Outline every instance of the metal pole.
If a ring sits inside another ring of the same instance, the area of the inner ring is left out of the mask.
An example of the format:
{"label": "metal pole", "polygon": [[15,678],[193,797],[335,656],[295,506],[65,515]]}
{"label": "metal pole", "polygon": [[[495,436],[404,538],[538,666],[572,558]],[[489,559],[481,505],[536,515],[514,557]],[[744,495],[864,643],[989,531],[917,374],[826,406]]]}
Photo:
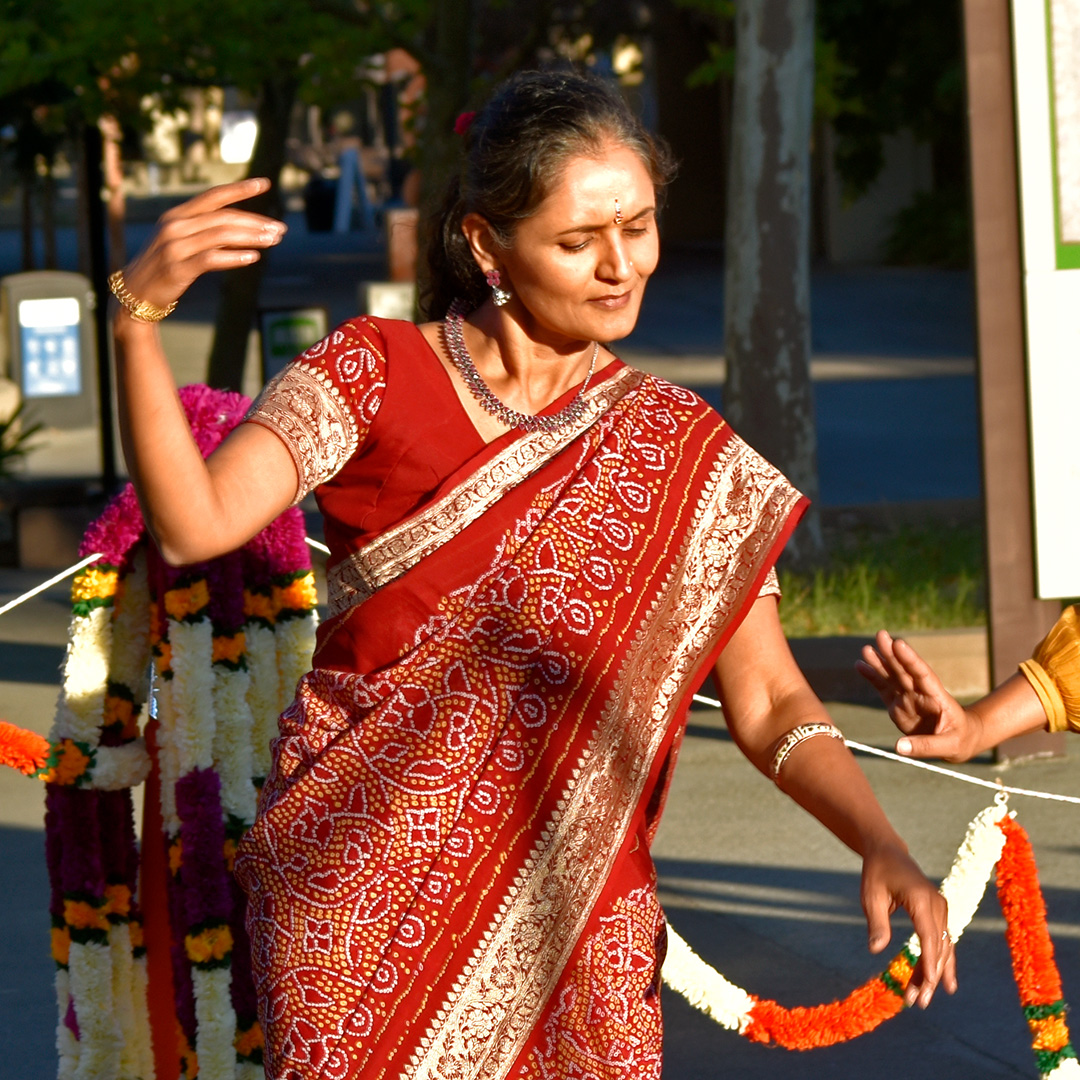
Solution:
{"label": "metal pole", "polygon": [[[1033,538],[1017,154],[1014,108],[1010,0],[963,0],[973,218],[979,391],[988,583],[988,611],[991,681],[995,686],[1016,671],[1017,663],[1028,657],[1059,615],[1060,604],[1035,598]],[[997,748],[997,760],[1065,753],[1064,736],[1035,733],[1007,741]]]}
{"label": "metal pole", "polygon": [[108,286],[107,227],[105,209],[101,196],[104,181],[102,169],[103,140],[97,124],[86,124],[83,130],[83,159],[88,199],[88,230],[91,282],[96,298],[94,315],[97,344],[103,487],[109,495],[117,488],[117,475],[115,465],[115,442],[113,428],[111,345],[108,320]]}

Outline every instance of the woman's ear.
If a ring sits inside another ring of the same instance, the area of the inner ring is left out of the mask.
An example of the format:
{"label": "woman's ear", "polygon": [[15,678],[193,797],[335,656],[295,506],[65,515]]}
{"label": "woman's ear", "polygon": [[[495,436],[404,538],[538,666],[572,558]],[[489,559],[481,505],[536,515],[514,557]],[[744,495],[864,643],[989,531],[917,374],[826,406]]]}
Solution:
{"label": "woman's ear", "polygon": [[462,218],[461,228],[472,253],[473,257],[483,274],[498,267],[497,248],[491,227],[483,216],[471,211]]}

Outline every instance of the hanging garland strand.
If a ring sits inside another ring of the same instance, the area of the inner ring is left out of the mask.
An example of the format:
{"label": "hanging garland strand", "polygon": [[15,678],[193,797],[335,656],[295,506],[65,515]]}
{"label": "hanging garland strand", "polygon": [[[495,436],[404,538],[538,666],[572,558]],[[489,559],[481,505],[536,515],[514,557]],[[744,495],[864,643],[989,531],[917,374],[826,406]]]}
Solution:
{"label": "hanging garland strand", "polygon": [[[956,942],[971,921],[997,863],[997,891],[1007,925],[1006,935],[1019,994],[1032,1036],[1032,1046],[1042,1080],[1078,1080],[1080,1069],[1065,1020],[1066,1007],[1046,920],[1046,913],[1031,846],[1025,831],[1005,812],[1003,799],[975,817],[941,890],[949,903],[949,931]],[[817,1006],[787,1008],[770,999],[759,999],[724,978],[691,950],[685,941],[668,926],[669,951],[662,973],[666,984],[719,1023],[755,1042],[775,1044],[795,1051],[835,1045],[867,1033],[903,1010],[903,997],[919,955],[919,942],[914,935],[880,975],[864,984],[842,1000]]]}

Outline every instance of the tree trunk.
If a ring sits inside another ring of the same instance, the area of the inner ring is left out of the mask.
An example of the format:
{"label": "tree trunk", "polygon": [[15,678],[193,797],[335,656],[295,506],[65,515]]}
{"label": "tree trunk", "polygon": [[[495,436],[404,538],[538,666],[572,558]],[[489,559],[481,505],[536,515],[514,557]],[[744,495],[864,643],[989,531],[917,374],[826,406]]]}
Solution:
{"label": "tree trunk", "polygon": [[47,163],[46,171],[42,179],[41,201],[43,249],[43,265],[45,269],[58,269],[56,222],[56,185],[53,171],[54,163],[51,158]]}
{"label": "tree trunk", "polygon": [[[725,311],[727,378],[724,395],[725,414],[736,430],[813,500],[818,490],[815,422],[810,371],[810,152],[813,100],[814,0],[737,0],[735,77],[726,241]],[[819,518],[813,514],[788,545],[793,559],[805,565],[824,555]]]}
{"label": "tree trunk", "polygon": [[436,0],[423,63],[426,81],[424,130],[418,146],[423,206],[429,209],[440,200],[459,153],[459,136],[453,131],[456,118],[469,105],[475,61],[477,12],[475,0]]}
{"label": "tree trunk", "polygon": [[[242,384],[248,337],[255,318],[264,264],[262,260],[251,266],[227,271],[222,275],[214,338],[208,365],[207,381],[212,387],[239,391]],[[284,164],[290,116],[296,93],[296,79],[290,75],[268,79],[263,85],[257,110],[258,134],[248,172],[249,176],[268,176],[272,182],[270,190],[261,196],[242,204],[243,208],[279,218],[283,215],[279,182],[281,170]]]}
{"label": "tree trunk", "polygon": [[34,237],[33,195],[36,178],[36,172],[32,169],[20,169],[20,189],[21,203],[20,226],[21,250],[21,270],[24,272],[36,269],[36,263]]}
{"label": "tree trunk", "polygon": [[107,115],[100,119],[99,124],[103,139],[103,169],[106,189],[108,193],[107,214],[109,245],[109,268],[113,271],[126,265],[127,258],[125,228],[126,220],[126,202],[124,188],[121,149],[122,130],[115,117]]}

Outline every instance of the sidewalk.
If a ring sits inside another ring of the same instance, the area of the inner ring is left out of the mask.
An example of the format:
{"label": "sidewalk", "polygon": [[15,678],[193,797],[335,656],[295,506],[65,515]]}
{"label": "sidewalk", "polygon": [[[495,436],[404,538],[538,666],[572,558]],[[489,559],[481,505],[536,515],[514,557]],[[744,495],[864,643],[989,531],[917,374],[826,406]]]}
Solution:
{"label": "sidewalk", "polygon": [[[718,970],[751,992],[789,1004],[812,1004],[838,997],[880,970],[883,961],[868,956],[858,901],[858,861],[744,762],[712,710],[693,714],[655,852],[669,922]],[[978,498],[978,469],[972,360],[970,280],[964,274],[882,270],[817,273],[812,284],[823,505],[880,504],[901,500]],[[666,1078],[680,1080],[730,1075],[744,1078],[865,1077],[899,1066],[932,1078],[1034,1077],[1036,1073],[1012,979],[996,900],[990,894],[959,949],[962,992],[955,998],[899,1017],[874,1034],[847,1046],[800,1055],[750,1045],[666,993]],[[0,942],[0,1080],[50,1080],[55,1074],[53,972],[48,953],[47,886],[43,853],[41,785],[0,769],[0,893],[9,899],[9,931]],[[639,328],[618,350],[629,361],[688,384],[718,403],[722,379],[722,274],[718,259],[699,252],[670,251],[650,286]],[[380,240],[373,234],[307,234],[294,214],[291,232],[268,261],[263,297],[265,306],[327,304],[333,323],[354,314],[357,281],[383,276]],[[46,733],[51,723],[67,630],[67,586],[61,584],[0,620],[0,718]],[[972,816],[991,800],[983,790],[873,758],[863,763],[878,796],[928,873],[943,876]],[[1062,837],[1075,831],[1074,808],[1016,798],[1013,804],[1035,845],[1067,996],[1080,1001],[1080,858]],[[180,381],[199,379],[215,303],[214,285],[199,281],[164,328]],[[1012,783],[1080,796],[1080,777],[1068,759],[1012,767]],[[851,738],[889,746],[892,729],[880,709],[831,704],[832,715]],[[856,657],[857,642],[799,646],[822,689]],[[0,570],[0,603],[44,578],[47,572]],[[0,231],[0,275],[16,271],[13,233]],[[132,251],[147,236],[147,225],[128,229]],[[980,762],[966,771],[992,779],[999,770]],[[907,936],[901,917],[895,918],[895,947]],[[62,236],[61,257],[71,263],[74,246]],[[84,446],[70,456],[91,460]]]}
{"label": "sidewalk", "polygon": [[[691,720],[654,854],[660,874],[661,899],[673,927],[720,972],[752,993],[789,1004],[813,1004],[843,996],[882,968],[882,961],[868,955],[858,904],[858,860],[750,767],[729,738],[717,711],[702,709]],[[665,991],[667,1032],[665,1076],[673,1080],[709,1080],[719,1074],[746,1078],[853,1078],[883,1074],[884,1063],[902,1059],[928,1078],[955,1080],[1036,1075],[1002,933],[1003,924],[992,888],[959,949],[961,993],[939,1001],[926,1013],[911,1011],[850,1045],[800,1055],[749,1044]],[[7,898],[8,930],[0,939],[0,1079],[49,1080],[55,1076],[53,966],[48,954],[47,884],[42,833],[43,786],[0,769],[0,894]],[[67,586],[59,585],[0,619],[0,716],[45,734],[51,722],[66,637],[68,602]],[[929,875],[945,875],[970,819],[991,801],[991,792],[874,758],[862,765],[884,807]],[[1035,846],[1067,998],[1080,999],[1080,857],[1064,837],[1074,832],[1076,808],[1015,797],[1012,803]],[[1005,781],[1080,796],[1080,776],[1069,759],[1013,767]],[[890,746],[893,732],[882,710],[833,703],[829,710],[848,736],[873,745]],[[40,572],[4,570],[0,572],[0,604],[42,578]],[[985,761],[962,770],[992,780],[1001,770]],[[907,935],[904,918],[896,916],[891,957]]]}

